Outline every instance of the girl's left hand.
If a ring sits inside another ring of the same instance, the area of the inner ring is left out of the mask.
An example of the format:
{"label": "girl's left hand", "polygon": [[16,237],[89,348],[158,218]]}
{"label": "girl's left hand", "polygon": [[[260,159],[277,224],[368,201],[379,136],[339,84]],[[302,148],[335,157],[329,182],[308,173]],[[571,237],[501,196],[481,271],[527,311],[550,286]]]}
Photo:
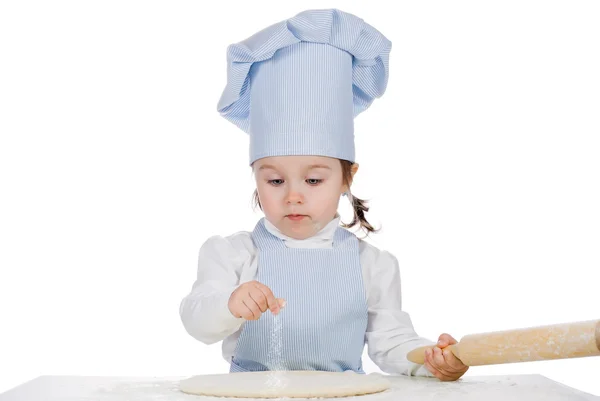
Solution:
{"label": "girl's left hand", "polygon": [[439,336],[439,340],[437,346],[432,349],[427,349],[425,355],[425,360],[424,364],[429,371],[436,377],[442,381],[455,381],[465,374],[469,367],[465,365],[449,350],[445,350],[443,349],[449,345],[456,344],[457,342],[451,335],[444,333]]}

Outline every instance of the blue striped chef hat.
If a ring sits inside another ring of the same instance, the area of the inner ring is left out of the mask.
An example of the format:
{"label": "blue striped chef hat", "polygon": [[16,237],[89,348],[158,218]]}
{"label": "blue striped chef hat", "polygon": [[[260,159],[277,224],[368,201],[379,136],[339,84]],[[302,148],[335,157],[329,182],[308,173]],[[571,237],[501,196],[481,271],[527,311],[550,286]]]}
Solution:
{"label": "blue striped chef hat", "polygon": [[381,97],[387,88],[391,42],[377,30],[354,15],[335,9],[304,11],[291,18],[272,25],[256,33],[245,40],[227,47],[227,82],[217,107],[220,114],[250,136],[250,164],[263,157],[289,155],[317,155],[355,161],[354,130],[354,118],[369,107],[375,98]]}

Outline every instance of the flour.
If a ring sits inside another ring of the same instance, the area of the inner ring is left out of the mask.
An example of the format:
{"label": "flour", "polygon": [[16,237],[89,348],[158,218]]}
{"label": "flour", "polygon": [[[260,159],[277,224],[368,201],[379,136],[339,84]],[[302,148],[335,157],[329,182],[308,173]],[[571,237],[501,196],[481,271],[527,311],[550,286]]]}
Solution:
{"label": "flour", "polygon": [[283,363],[283,352],[282,327],[280,315],[273,315],[273,326],[271,331],[270,346],[267,357],[268,359],[268,365],[271,370],[265,383],[270,392],[275,392],[279,389],[288,385],[288,380],[281,372],[286,370]]}
{"label": "flour", "polygon": [[284,370],[284,367],[282,357],[283,352],[282,351],[283,346],[282,335],[282,328],[281,319],[279,314],[273,316],[273,326],[271,331],[270,348],[268,354],[268,363],[271,370],[275,371]]}
{"label": "flour", "polygon": [[120,400],[137,401],[198,401],[198,396],[182,393],[179,388],[178,381],[171,380],[143,381],[130,380],[125,382],[119,382],[112,385],[98,385],[93,392],[91,398],[86,397],[86,401],[116,401]]}

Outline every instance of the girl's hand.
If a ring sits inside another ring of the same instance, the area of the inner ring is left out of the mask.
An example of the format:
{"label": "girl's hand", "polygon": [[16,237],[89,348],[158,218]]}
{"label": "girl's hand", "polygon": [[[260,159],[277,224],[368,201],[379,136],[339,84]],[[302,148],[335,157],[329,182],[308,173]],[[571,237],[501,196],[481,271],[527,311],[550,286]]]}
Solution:
{"label": "girl's hand", "polygon": [[276,299],[271,290],[263,284],[257,281],[252,281],[243,284],[236,289],[231,295],[228,303],[228,307],[231,313],[237,318],[243,318],[247,320],[258,320],[263,313],[269,310],[275,315],[279,313],[280,309],[286,305],[284,299]]}
{"label": "girl's hand", "polygon": [[439,336],[438,346],[426,350],[425,359],[425,365],[427,368],[434,376],[443,381],[455,381],[465,374],[469,367],[465,365],[449,350],[445,350],[443,349],[449,345],[456,344],[457,342],[451,335],[444,333]]}

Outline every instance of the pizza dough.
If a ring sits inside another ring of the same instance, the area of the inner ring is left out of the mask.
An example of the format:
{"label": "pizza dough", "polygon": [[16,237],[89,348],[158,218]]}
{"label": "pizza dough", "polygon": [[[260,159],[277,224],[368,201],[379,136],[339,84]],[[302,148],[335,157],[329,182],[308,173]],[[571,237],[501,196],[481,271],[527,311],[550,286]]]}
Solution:
{"label": "pizza dough", "polygon": [[391,387],[390,382],[381,374],[358,374],[352,371],[343,372],[305,371],[268,371],[264,372],[239,372],[224,374],[204,375],[194,376],[180,381],[180,390],[188,394],[225,397],[264,398],[277,398],[281,397],[298,398],[329,397],[342,397],[369,394],[385,391]]}

